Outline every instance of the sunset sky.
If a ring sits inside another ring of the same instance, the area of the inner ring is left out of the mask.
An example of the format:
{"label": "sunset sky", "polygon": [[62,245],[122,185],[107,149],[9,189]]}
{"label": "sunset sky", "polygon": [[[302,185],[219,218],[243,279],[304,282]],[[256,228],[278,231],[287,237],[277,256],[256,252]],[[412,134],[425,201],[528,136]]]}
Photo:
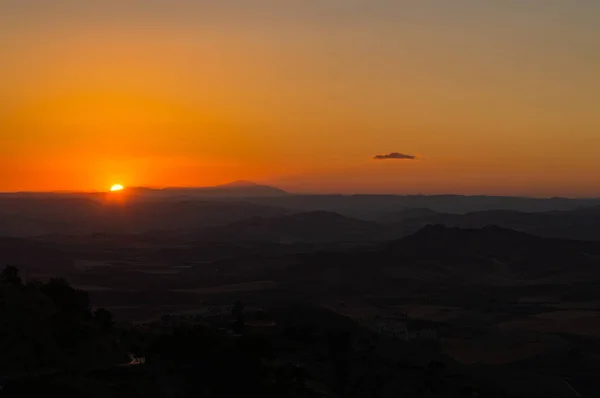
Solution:
{"label": "sunset sky", "polygon": [[[450,193],[555,196],[600,196],[600,0],[24,0],[23,0],[0,0],[0,191],[31,190],[105,190],[118,183],[127,186],[204,186],[242,179],[272,184],[292,191],[320,193]],[[373,160],[375,156],[397,152],[417,158]]]}

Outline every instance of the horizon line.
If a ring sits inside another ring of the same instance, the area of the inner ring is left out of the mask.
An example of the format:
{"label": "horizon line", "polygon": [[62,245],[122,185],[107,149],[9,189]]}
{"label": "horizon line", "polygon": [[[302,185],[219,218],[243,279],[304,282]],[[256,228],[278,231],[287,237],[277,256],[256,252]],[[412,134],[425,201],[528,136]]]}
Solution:
{"label": "horizon line", "polygon": [[[444,193],[388,193],[384,192],[378,193],[362,193],[358,192],[352,193],[341,193],[337,192],[322,193],[300,192],[289,192],[273,186],[269,187],[281,190],[291,196],[344,196],[348,197],[355,196],[396,196],[400,197],[421,196],[431,197],[440,196],[484,197],[513,198],[527,199],[550,200],[562,199],[567,200],[600,200],[600,197],[594,196],[545,196],[523,195],[497,194],[474,193],[476,194]],[[0,195],[24,195],[28,194],[49,195],[83,195],[110,194],[110,190],[51,190],[47,191],[25,190],[20,190],[16,191],[0,191]],[[161,191],[172,189],[201,189],[220,188],[228,184],[222,184],[210,186],[164,186],[160,187],[154,186],[137,186],[125,187],[125,191],[132,190],[141,189]],[[253,196],[257,199],[261,196]],[[224,194],[223,198],[228,197]]]}

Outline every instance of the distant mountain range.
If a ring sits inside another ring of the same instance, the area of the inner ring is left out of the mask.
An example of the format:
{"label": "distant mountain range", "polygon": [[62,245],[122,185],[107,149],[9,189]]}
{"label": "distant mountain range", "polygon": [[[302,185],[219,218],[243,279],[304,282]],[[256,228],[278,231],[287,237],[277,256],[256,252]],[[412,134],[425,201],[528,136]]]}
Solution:
{"label": "distant mountain range", "polygon": [[[215,186],[203,187],[167,187],[163,188],[143,187],[126,187],[124,191],[117,193],[137,200],[145,198],[158,199],[169,199],[180,200],[183,198],[200,198],[204,197],[219,198],[263,198],[280,197],[290,195],[289,193],[281,189],[275,187],[253,183],[253,182],[240,180],[225,184]],[[0,192],[0,199],[7,198],[73,198],[102,199],[107,193],[99,192],[70,192],[66,191],[50,192],[33,192]]]}
{"label": "distant mountain range", "polygon": [[178,199],[185,198],[258,198],[280,197],[289,195],[286,191],[270,186],[256,184],[248,181],[236,181],[231,183],[212,187],[171,187],[159,189],[147,188],[128,188],[128,191],[138,197],[159,198],[163,199],[174,198]]}
{"label": "distant mountain range", "polygon": [[80,198],[31,198],[0,198],[0,234],[6,236],[30,236],[60,234],[123,233],[132,234],[165,231],[189,230],[227,224],[242,219],[254,217],[272,217],[290,214],[289,210],[238,201],[211,201],[195,199],[158,201],[134,200],[122,202],[117,202]]}
{"label": "distant mountain range", "polygon": [[408,262],[422,270],[428,270],[432,273],[460,279],[474,281],[478,280],[493,283],[505,280],[519,281],[542,280],[547,282],[564,283],[571,281],[585,282],[587,278],[600,279],[600,242],[585,242],[557,239],[547,239],[510,229],[493,226],[475,229],[453,228],[440,225],[430,225],[409,236],[388,245],[382,252],[382,256],[392,258],[402,263]]}
{"label": "distant mountain range", "polygon": [[227,225],[206,229],[196,236],[214,240],[233,241],[261,241],[294,243],[299,242],[330,242],[339,241],[370,242],[397,239],[411,234],[429,225],[442,225],[450,227],[473,228],[482,228],[490,226],[498,226],[543,237],[582,240],[600,240],[600,206],[566,211],[527,213],[508,210],[497,210],[457,214],[437,213],[429,209],[410,209],[390,213],[380,222],[369,221],[345,216],[338,213],[323,211],[302,212],[284,216],[252,218],[238,221]]}
{"label": "distant mountain range", "polygon": [[[561,285],[593,283],[600,280],[600,242],[590,242],[543,238],[500,227],[488,227],[476,229],[451,228],[438,225],[423,228],[401,239],[366,248],[321,251],[274,256],[270,253],[227,259],[214,263],[214,267],[225,271],[234,281],[265,280],[276,281],[287,288],[313,295],[346,295],[354,296],[361,294],[372,296],[409,297],[413,300],[420,295],[419,290],[430,286],[438,291],[451,288],[456,296],[463,288],[504,287],[525,287],[532,289],[539,285]],[[205,271],[199,267],[185,271],[187,279],[194,280]]]}
{"label": "distant mountain range", "polygon": [[[566,211],[600,206],[600,198],[539,198],[500,196],[430,195],[369,195],[365,194],[349,195],[311,195],[290,193],[276,187],[258,184],[248,181],[236,181],[228,184],[206,187],[170,187],[162,188],[140,187],[129,187],[118,194],[124,194],[132,200],[150,199],[155,200],[178,200],[204,198],[215,200],[243,199],[256,204],[289,209],[295,212],[325,211],[338,213],[350,217],[386,222],[395,217],[406,217],[402,213],[419,213],[427,212],[460,214],[494,210],[510,210],[524,212],[537,212]],[[28,192],[0,193],[0,199],[13,198],[78,198],[103,200],[106,193],[67,192]]]}
{"label": "distant mountain range", "polygon": [[600,206],[600,198],[575,199],[571,198],[544,198],[448,195],[287,195],[282,197],[260,198],[250,199],[254,203],[287,208],[298,211],[312,211],[316,210],[336,212],[346,216],[377,221],[388,221],[390,214],[399,213],[416,209],[426,209],[438,213],[452,213],[461,214],[473,212],[496,210],[500,209],[527,212],[567,211],[587,207]]}
{"label": "distant mountain range", "polygon": [[478,228],[493,225],[525,232],[539,236],[583,240],[600,240],[600,200],[555,198],[547,199],[450,195],[428,196],[360,195],[353,196],[333,195],[293,195],[277,188],[241,181],[229,184],[204,188],[130,188],[118,193],[34,193],[0,194],[0,236],[31,236],[63,234],[172,232],[195,239],[234,241],[293,243],[302,242],[372,242],[396,239],[413,233],[427,225],[438,224],[451,227]]}
{"label": "distant mountain range", "polygon": [[414,234],[391,244],[383,251],[384,255],[410,262],[420,268],[468,279],[492,277],[521,280],[561,278],[564,283],[568,278],[583,281],[589,276],[600,278],[600,258],[596,257],[600,252],[600,242],[582,242],[554,239],[546,239],[510,229],[493,226],[475,229],[452,228],[440,225],[425,227]]}
{"label": "distant mountain range", "polygon": [[[287,239],[291,242],[314,242],[345,238],[344,228],[349,235],[381,232],[379,224],[349,219],[332,213],[310,213],[272,217],[255,217],[220,228],[208,229],[216,235],[209,239],[225,240],[244,239],[259,230],[256,241],[247,246],[204,244],[200,235],[198,244],[184,236],[174,245],[161,240],[161,235],[153,235],[158,243],[152,257],[175,262],[190,261],[213,251],[232,250],[232,257],[220,254],[221,259],[211,264],[211,270],[222,270],[219,277],[234,283],[249,281],[275,281],[288,289],[301,292],[324,293],[403,295],[398,289],[405,289],[407,297],[416,297],[418,288],[423,289],[431,284],[441,291],[446,288],[495,286],[534,287],[540,285],[586,284],[600,281],[600,242],[543,238],[515,230],[493,226],[481,228],[458,228],[439,225],[428,225],[402,238],[364,246],[315,245],[312,249],[291,245],[288,251],[282,243],[262,245],[261,240]],[[37,240],[0,237],[0,262],[7,264],[27,264],[32,271],[43,274],[45,265],[69,272],[74,267],[72,257],[81,254],[81,247],[73,244],[71,239]],[[207,271],[204,267],[193,267],[183,271],[182,278],[197,283]],[[93,253],[96,240],[83,237],[84,246]],[[238,225],[240,235],[230,236],[232,227]],[[322,231],[313,227],[326,221]],[[308,236],[312,231],[316,236]]]}
{"label": "distant mountain range", "polygon": [[496,210],[473,212],[462,214],[451,214],[430,212],[429,214],[423,212],[414,216],[405,217],[400,220],[389,217],[392,221],[409,231],[414,231],[426,225],[439,224],[452,227],[471,228],[480,228],[492,225],[513,229],[544,237],[583,240],[600,240],[600,207],[581,208],[565,211],[534,212],[530,213],[508,210]]}

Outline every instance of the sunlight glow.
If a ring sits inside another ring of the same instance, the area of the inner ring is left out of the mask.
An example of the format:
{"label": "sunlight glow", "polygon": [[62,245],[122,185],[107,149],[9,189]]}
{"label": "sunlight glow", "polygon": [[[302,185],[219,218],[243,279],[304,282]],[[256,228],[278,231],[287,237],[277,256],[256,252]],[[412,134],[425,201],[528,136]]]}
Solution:
{"label": "sunlight glow", "polygon": [[125,188],[123,186],[119,184],[116,184],[114,185],[110,188],[111,193],[112,192],[121,191]]}

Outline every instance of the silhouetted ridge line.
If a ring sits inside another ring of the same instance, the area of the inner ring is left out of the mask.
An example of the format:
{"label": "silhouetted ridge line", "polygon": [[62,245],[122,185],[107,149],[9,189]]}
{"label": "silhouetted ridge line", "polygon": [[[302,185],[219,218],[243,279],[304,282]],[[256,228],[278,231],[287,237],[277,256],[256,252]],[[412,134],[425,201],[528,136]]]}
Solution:
{"label": "silhouetted ridge line", "polygon": [[244,188],[261,186],[258,184],[250,181],[244,180],[238,180],[225,184],[217,185],[216,188],[238,188],[242,187]]}
{"label": "silhouetted ridge line", "polygon": [[252,217],[244,219],[222,226],[199,232],[199,236],[204,236],[219,240],[236,240],[294,242],[307,241],[338,241],[351,240],[366,241],[380,238],[382,234],[381,227],[378,223],[346,217],[335,212],[321,211],[313,211],[311,212],[300,213],[271,217]]}
{"label": "silhouetted ridge line", "polygon": [[421,252],[434,255],[442,252],[471,254],[479,252],[500,252],[525,246],[532,246],[547,245],[549,240],[514,230],[493,226],[488,226],[478,229],[466,229],[455,227],[447,227],[443,225],[428,225],[411,235],[389,244],[387,250],[391,252]]}
{"label": "silhouetted ridge line", "polygon": [[450,227],[440,224],[431,224],[424,227],[415,233],[403,239],[407,241],[425,239],[433,239],[466,240],[470,239],[481,240],[522,240],[524,239],[529,240],[542,239],[533,235],[507,228],[503,228],[495,225],[491,225],[480,228],[470,228]]}

